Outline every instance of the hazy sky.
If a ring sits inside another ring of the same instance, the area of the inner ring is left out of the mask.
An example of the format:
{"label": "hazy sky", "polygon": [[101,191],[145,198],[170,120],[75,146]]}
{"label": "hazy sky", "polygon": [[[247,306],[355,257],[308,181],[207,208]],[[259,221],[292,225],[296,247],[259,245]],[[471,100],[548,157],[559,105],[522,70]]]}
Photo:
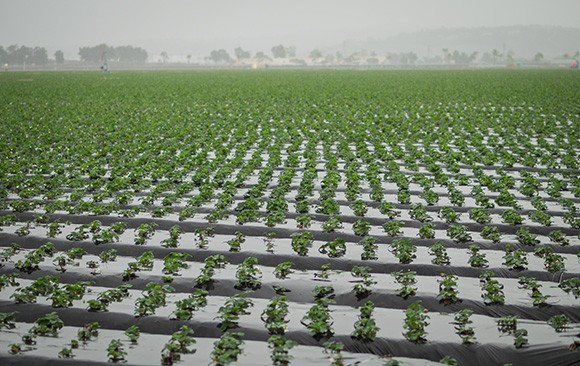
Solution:
{"label": "hazy sky", "polygon": [[0,0],[0,45],[21,44],[32,46],[44,46],[51,50],[64,49],[70,58],[75,58],[78,47],[106,43],[113,45],[130,44],[143,47],[154,52],[164,48],[171,53],[201,55],[214,48],[230,49],[241,46],[254,52],[260,50],[268,51],[275,44],[293,45],[304,52],[308,49],[333,45],[348,39],[379,38],[399,33],[432,28],[514,25],[555,25],[573,27],[580,27],[580,0],[351,0],[111,0]]}

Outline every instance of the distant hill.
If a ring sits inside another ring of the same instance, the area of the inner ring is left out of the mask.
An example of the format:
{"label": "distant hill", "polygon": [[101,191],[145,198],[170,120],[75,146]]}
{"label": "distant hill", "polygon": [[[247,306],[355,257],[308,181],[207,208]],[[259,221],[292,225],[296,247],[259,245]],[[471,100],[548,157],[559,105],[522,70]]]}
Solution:
{"label": "distant hill", "polygon": [[443,49],[456,50],[469,53],[474,52],[484,53],[496,49],[500,52],[513,51],[516,58],[532,58],[537,52],[542,52],[546,58],[555,58],[567,53],[571,55],[580,50],[580,28],[573,28],[550,26],[532,26],[523,26],[487,27],[467,28],[445,28],[433,30],[425,30],[383,38],[376,38],[364,40],[349,40],[326,50],[330,52],[339,51],[345,53],[358,52],[362,50],[373,51],[382,54],[386,52],[414,52],[421,56],[429,56],[441,55]]}

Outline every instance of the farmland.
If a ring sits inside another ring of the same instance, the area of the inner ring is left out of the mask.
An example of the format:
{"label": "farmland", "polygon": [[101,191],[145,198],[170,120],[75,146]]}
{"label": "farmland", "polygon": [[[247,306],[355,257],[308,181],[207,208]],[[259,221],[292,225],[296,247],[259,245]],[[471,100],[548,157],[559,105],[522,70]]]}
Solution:
{"label": "farmland", "polygon": [[440,363],[467,365],[571,365],[579,361],[580,231],[580,73],[568,70],[344,71],[261,71],[236,71],[68,73],[1,73],[0,80],[0,360],[2,364],[52,363],[72,358],[81,365],[124,361],[133,364],[349,365],[359,361],[367,365],[427,365]]}

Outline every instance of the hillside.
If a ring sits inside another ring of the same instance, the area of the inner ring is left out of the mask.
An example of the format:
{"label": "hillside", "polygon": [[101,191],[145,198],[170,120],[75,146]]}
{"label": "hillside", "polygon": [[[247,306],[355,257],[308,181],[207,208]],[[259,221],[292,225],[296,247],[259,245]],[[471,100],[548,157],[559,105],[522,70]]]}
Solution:
{"label": "hillside", "polygon": [[349,53],[365,50],[379,53],[392,52],[414,52],[421,56],[433,56],[442,54],[442,49],[457,50],[470,53],[475,52],[484,53],[496,49],[500,52],[513,51],[516,57],[533,57],[536,53],[541,52],[548,58],[558,57],[566,53],[572,55],[580,49],[580,28],[571,28],[548,26],[508,26],[504,27],[450,28],[443,28],[436,30],[425,30],[383,38],[375,38],[364,40],[349,40],[328,50]]}

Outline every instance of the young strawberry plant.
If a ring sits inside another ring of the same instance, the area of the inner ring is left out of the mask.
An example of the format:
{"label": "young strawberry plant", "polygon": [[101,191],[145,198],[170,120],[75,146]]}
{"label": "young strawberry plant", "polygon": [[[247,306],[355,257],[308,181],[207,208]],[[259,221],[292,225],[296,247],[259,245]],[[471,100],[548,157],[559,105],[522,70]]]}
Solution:
{"label": "young strawberry plant", "polygon": [[274,274],[276,278],[281,279],[285,279],[289,276],[288,275],[294,272],[291,268],[294,264],[293,262],[282,262],[277,265],[274,270]]}
{"label": "young strawberry plant", "polygon": [[167,293],[176,291],[170,286],[166,285],[162,286],[157,283],[151,282],[146,285],[144,290],[142,292],[143,297],[139,298],[135,301],[135,315],[140,317],[154,314],[157,308],[161,307],[166,305],[166,297]]}
{"label": "young strawberry plant", "polygon": [[416,257],[416,248],[409,239],[404,238],[402,239],[396,239],[392,241],[390,251],[399,259],[399,263],[404,264],[408,264],[412,262]]}
{"label": "young strawberry plant", "polygon": [[373,302],[367,301],[364,305],[360,307],[360,314],[357,320],[354,325],[355,330],[351,333],[351,337],[359,340],[365,342],[371,342],[375,340],[377,333],[380,328],[377,327],[375,320],[371,317],[375,307]]}
{"label": "young strawberry plant", "polygon": [[306,256],[309,250],[312,246],[313,238],[313,233],[306,231],[302,232],[294,233],[292,235],[292,240],[291,245],[294,251],[300,256]]}
{"label": "young strawberry plant", "polygon": [[323,264],[319,272],[314,273],[314,278],[316,278],[320,280],[328,280],[329,276],[332,272],[330,263],[326,263],[328,264]]}
{"label": "young strawberry plant", "polygon": [[312,219],[312,216],[308,214],[304,214],[296,217],[297,228],[300,229],[310,228]]}
{"label": "young strawberry plant", "polygon": [[208,237],[213,237],[214,235],[214,229],[211,227],[207,227],[205,228],[198,228],[194,230],[196,245],[197,243],[198,248],[203,249],[207,248],[207,247],[209,243]]}
{"label": "young strawberry plant", "polygon": [[407,331],[402,335],[408,340],[414,343],[424,343],[427,341],[426,337],[428,333],[427,333],[425,329],[430,324],[426,321],[430,318],[429,317],[425,308],[418,302],[413,303],[408,306],[405,312],[405,318],[404,322],[403,327]]}
{"label": "young strawberry plant", "polygon": [[269,253],[274,253],[275,244],[274,243],[274,237],[276,236],[276,232],[269,232],[265,234],[265,238],[263,239],[266,247],[266,251]]}
{"label": "young strawberry plant", "polygon": [[169,238],[167,238],[161,241],[161,245],[164,247],[169,248],[177,248],[178,246],[178,242],[183,232],[183,229],[178,225],[174,225],[170,228],[169,233]]}
{"label": "young strawberry plant", "polygon": [[536,235],[530,233],[529,229],[525,227],[521,227],[523,228],[518,229],[516,233],[516,236],[519,242],[523,245],[530,246],[534,246],[540,243],[540,241],[538,240]]}
{"label": "young strawberry plant", "polygon": [[37,336],[51,336],[56,337],[60,329],[64,328],[64,323],[58,316],[54,311],[38,318],[28,332]]}
{"label": "young strawberry plant", "polygon": [[315,304],[311,307],[301,321],[301,322],[309,331],[310,335],[319,341],[324,338],[333,337],[334,331],[332,327],[333,323],[328,306],[330,301],[332,301],[325,298],[315,300]]}
{"label": "young strawberry plant", "polygon": [[438,281],[439,285],[439,292],[437,296],[440,303],[447,305],[462,301],[457,296],[458,293],[456,288],[457,286],[457,276],[442,273],[441,277]]}
{"label": "young strawberry plant", "polygon": [[552,273],[557,272],[561,272],[565,270],[565,267],[564,262],[565,258],[562,255],[554,253],[547,253],[544,257],[544,268],[550,272]]}
{"label": "young strawberry plant", "polygon": [[367,236],[357,243],[362,246],[363,250],[361,254],[361,260],[376,260],[379,258],[376,254],[378,247],[376,244],[376,239],[373,237]]}
{"label": "young strawberry plant", "polygon": [[288,320],[285,319],[288,314],[288,305],[286,296],[276,296],[269,302],[267,306],[264,310],[261,315],[261,319],[265,324],[266,329],[270,335],[284,335],[287,327]]}
{"label": "young strawberry plant", "polygon": [[292,355],[289,355],[289,350],[299,344],[294,341],[286,339],[284,336],[274,334],[267,339],[268,347],[272,350],[270,355],[273,366],[282,366],[289,365],[292,359]]}
{"label": "young strawberry plant", "polygon": [[176,310],[172,314],[174,319],[185,320],[190,320],[193,316],[193,312],[207,305],[207,299],[208,291],[199,288],[194,290],[194,291],[191,295],[184,299],[179,300],[175,302]]}
{"label": "young strawberry plant", "polygon": [[124,362],[127,355],[127,353],[124,349],[124,346],[119,339],[114,339],[112,340],[111,340],[107,348],[107,355],[109,359],[109,361],[115,363],[120,362]]}
{"label": "young strawberry plant", "polygon": [[508,267],[508,269],[513,270],[519,271],[527,269],[528,262],[527,257],[527,253],[521,249],[514,249],[513,245],[507,244],[506,247],[506,251],[504,257],[503,256],[504,261],[504,265]]}
{"label": "young strawberry plant", "polygon": [[490,277],[485,280],[481,283],[481,288],[483,292],[481,296],[483,300],[486,305],[503,305],[505,302],[505,296],[503,290],[504,286],[494,279]]}
{"label": "young strawberry plant", "polygon": [[15,320],[16,312],[10,312],[6,313],[0,312],[0,329],[4,328],[8,329],[12,329],[15,328]]}
{"label": "young strawberry plant", "polygon": [[417,272],[411,271],[405,271],[401,270],[401,271],[391,273],[391,276],[395,277],[395,281],[403,286],[399,290],[399,294],[402,298],[406,299],[410,296],[415,295],[417,289],[414,285],[417,283],[415,276]]}
{"label": "young strawberry plant", "polygon": [[319,249],[319,253],[328,255],[329,258],[339,258],[344,256],[346,252],[346,244],[344,239],[338,238],[334,240],[322,245]]}
{"label": "young strawberry plant", "polygon": [[234,288],[241,290],[248,289],[256,290],[261,287],[261,270],[256,267],[258,261],[256,257],[248,257],[239,265],[236,274],[237,281]]}
{"label": "young strawberry plant", "polygon": [[495,243],[499,243],[501,239],[501,234],[496,226],[487,226],[481,229],[481,235],[484,239],[491,240]]}
{"label": "young strawberry plant", "polygon": [[124,333],[129,339],[130,340],[132,344],[137,344],[140,336],[140,330],[138,326],[136,325],[132,325],[126,329]]}
{"label": "young strawberry plant", "polygon": [[239,332],[226,332],[214,343],[214,347],[211,356],[214,365],[219,366],[225,366],[237,361],[239,355],[242,353],[243,338],[243,333]]}
{"label": "young strawberry plant", "polygon": [[383,200],[379,206],[379,210],[382,214],[386,216],[391,220],[400,215],[400,211],[394,209],[393,205],[391,203],[384,201]]}
{"label": "young strawberry plant", "polygon": [[409,213],[410,217],[422,223],[432,221],[432,219],[428,214],[424,207],[420,204],[416,203],[417,204],[411,204]]}
{"label": "young strawberry plant", "polygon": [[565,280],[561,280],[561,281],[558,286],[560,288],[565,292],[569,294],[571,293],[577,299],[580,295],[580,278],[576,277],[572,278],[570,278]]}
{"label": "young strawberry plant", "polygon": [[555,331],[555,332],[560,333],[565,331],[571,326],[569,326],[572,321],[571,321],[569,317],[564,314],[557,314],[548,319],[547,324],[551,326]]}
{"label": "young strawberry plant", "polygon": [[175,275],[179,275],[179,271],[182,269],[186,269],[190,266],[184,262],[191,256],[187,253],[171,252],[164,257],[164,266],[162,272],[165,274]]}
{"label": "young strawberry plant", "polygon": [[240,316],[249,314],[248,309],[254,305],[251,299],[247,298],[245,292],[242,292],[227,299],[224,305],[219,308],[216,319],[220,320],[219,327],[223,332],[237,328],[238,326],[237,322]]}
{"label": "young strawberry plant", "polygon": [[447,253],[444,243],[441,241],[437,241],[436,243],[432,245],[429,249],[429,254],[435,256],[431,261],[433,264],[438,265],[449,265],[450,263],[450,259]]}
{"label": "young strawberry plant", "polygon": [[563,234],[561,230],[552,230],[548,235],[548,237],[552,242],[560,244],[561,246],[565,246],[569,245],[569,241],[565,234]]}
{"label": "young strawberry plant", "polygon": [[455,313],[454,323],[455,325],[456,334],[460,336],[463,344],[472,344],[476,342],[475,333],[473,327],[467,326],[473,322],[469,319],[473,313],[473,310],[466,308]]}
{"label": "young strawberry plant", "polygon": [[523,219],[520,214],[516,210],[512,209],[506,209],[501,215],[502,218],[504,222],[513,225],[518,225],[523,223]]}
{"label": "young strawberry plant", "polygon": [[460,214],[457,213],[453,208],[449,207],[442,207],[438,212],[438,217],[444,221],[449,224],[456,223],[460,218]]}
{"label": "young strawberry plant", "polygon": [[469,211],[469,218],[474,221],[482,225],[487,224],[491,222],[491,217],[489,212],[486,208],[478,207],[477,207],[470,210]]}
{"label": "young strawberry plant", "polygon": [[393,221],[389,221],[385,223],[382,226],[384,230],[389,236],[394,237],[400,234],[402,234],[401,228],[403,227],[403,223],[401,222]]}
{"label": "young strawberry plant", "polygon": [[480,247],[474,244],[473,244],[468,247],[469,255],[470,253],[470,259],[469,257],[468,262],[472,267],[479,268],[484,268],[488,267],[488,261],[484,253],[480,253]]}
{"label": "young strawberry plant", "polygon": [[472,241],[472,236],[468,232],[466,226],[457,224],[453,224],[448,227],[447,231],[447,235],[448,237],[456,242],[460,243],[464,243]]}
{"label": "young strawberry plant", "polygon": [[338,229],[343,228],[342,221],[338,215],[331,215],[322,225],[322,227],[323,231],[328,232],[334,232]]}
{"label": "young strawberry plant", "polygon": [[418,236],[422,239],[434,239],[435,237],[435,225],[431,223],[424,223],[419,230]]}
{"label": "young strawberry plant", "polygon": [[365,220],[361,218],[362,219],[359,219],[353,223],[353,230],[355,235],[360,236],[367,236],[371,228],[369,223]]}
{"label": "young strawberry plant", "polygon": [[135,245],[143,245],[145,244],[147,240],[151,238],[155,232],[155,228],[157,227],[157,223],[151,222],[153,223],[143,223],[139,225],[139,227],[135,229],[136,235],[134,241]]}
{"label": "young strawberry plant", "polygon": [[241,249],[241,244],[245,242],[245,234],[242,233],[238,231],[235,232],[235,237],[227,241],[227,245],[228,244],[230,248],[229,249],[230,252],[239,252]]}

